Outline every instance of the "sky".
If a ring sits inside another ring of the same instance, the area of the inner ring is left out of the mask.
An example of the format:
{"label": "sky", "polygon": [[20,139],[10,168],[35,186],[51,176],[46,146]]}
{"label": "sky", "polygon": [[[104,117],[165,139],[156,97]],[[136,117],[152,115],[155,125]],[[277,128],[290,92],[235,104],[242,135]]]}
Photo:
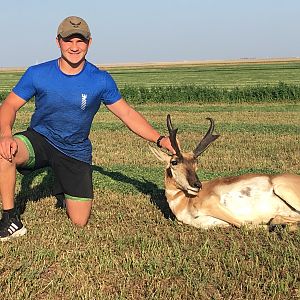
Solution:
{"label": "sky", "polygon": [[67,16],[76,15],[85,19],[89,25],[93,39],[87,58],[90,62],[100,65],[127,63],[172,62],[207,60],[228,60],[246,58],[271,58],[296,57],[300,56],[300,0],[294,0],[112,0],[25,0],[1,1],[0,10],[0,31],[2,37],[0,47],[0,67],[26,67],[59,57],[60,53],[55,41],[58,24]]}

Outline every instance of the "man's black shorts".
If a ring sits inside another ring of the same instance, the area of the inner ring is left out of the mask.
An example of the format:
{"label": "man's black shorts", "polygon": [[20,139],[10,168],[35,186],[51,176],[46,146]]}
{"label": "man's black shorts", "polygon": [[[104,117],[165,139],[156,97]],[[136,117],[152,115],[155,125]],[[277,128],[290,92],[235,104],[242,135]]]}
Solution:
{"label": "man's black shorts", "polygon": [[47,167],[51,167],[53,171],[55,178],[54,194],[64,193],[67,200],[69,199],[82,201],[93,199],[92,173],[92,167],[87,163],[77,160],[66,155],[58,150],[48,142],[46,138],[29,127],[26,131],[15,134],[14,137],[19,139],[25,143],[29,153],[29,159],[26,164],[17,168],[17,169],[21,174],[25,175],[35,170]]}

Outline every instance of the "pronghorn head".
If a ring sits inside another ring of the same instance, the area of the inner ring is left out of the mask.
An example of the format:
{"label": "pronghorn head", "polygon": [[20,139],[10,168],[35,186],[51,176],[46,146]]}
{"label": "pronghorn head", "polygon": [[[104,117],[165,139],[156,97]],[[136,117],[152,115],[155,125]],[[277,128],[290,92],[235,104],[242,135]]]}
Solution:
{"label": "pronghorn head", "polygon": [[171,144],[176,153],[172,155],[170,155],[156,148],[150,147],[151,150],[158,159],[162,161],[166,162],[166,179],[172,180],[176,187],[180,189],[189,195],[197,195],[199,191],[202,187],[202,185],[196,173],[197,169],[197,160],[198,156],[204,152],[213,141],[217,139],[220,135],[213,135],[214,127],[214,122],[212,118],[207,118],[210,122],[210,126],[207,132],[195,149],[191,152],[182,152],[177,139],[176,136],[178,129],[174,129],[172,124],[170,115],[168,113],[167,118],[167,125],[169,133]]}

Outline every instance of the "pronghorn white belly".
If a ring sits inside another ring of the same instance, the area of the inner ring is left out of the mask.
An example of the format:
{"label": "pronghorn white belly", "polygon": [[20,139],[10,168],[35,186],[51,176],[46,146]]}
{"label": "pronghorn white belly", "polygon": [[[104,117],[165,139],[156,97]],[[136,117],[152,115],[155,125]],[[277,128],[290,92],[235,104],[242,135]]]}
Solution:
{"label": "pronghorn white belly", "polygon": [[[175,197],[177,198],[169,202],[169,206],[172,211],[176,217],[177,220],[182,223],[191,225],[198,228],[208,228],[212,226],[229,226],[229,224],[220,220],[200,213],[197,217],[194,216],[189,209],[188,203],[189,199],[185,197],[183,193],[182,194],[182,195]],[[178,193],[178,191],[166,190],[166,195],[167,197],[174,196]]]}
{"label": "pronghorn white belly", "polygon": [[198,228],[202,228],[206,229],[212,226],[230,226],[229,224],[213,217],[205,215],[200,214],[196,217],[191,214],[187,207],[186,208],[182,210],[176,214],[176,219],[181,222]]}
{"label": "pronghorn white belly", "polygon": [[209,228],[214,226],[223,227],[232,226],[226,222],[223,221],[213,217],[207,215],[203,215],[199,214],[196,218],[194,218],[192,223],[190,224],[198,228],[208,229]]}
{"label": "pronghorn white belly", "polygon": [[228,187],[220,188],[220,203],[229,209],[233,214],[235,216],[243,222],[248,223],[265,223],[270,221],[275,215],[288,216],[300,216],[297,212],[292,211],[281,199],[274,194],[272,185],[270,182],[268,177],[254,177],[254,178],[245,180],[231,184]]}

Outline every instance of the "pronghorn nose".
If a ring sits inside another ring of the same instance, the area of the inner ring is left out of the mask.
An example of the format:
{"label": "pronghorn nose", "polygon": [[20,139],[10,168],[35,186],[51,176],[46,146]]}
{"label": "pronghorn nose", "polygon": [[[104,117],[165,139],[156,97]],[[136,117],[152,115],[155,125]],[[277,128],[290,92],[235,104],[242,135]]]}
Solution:
{"label": "pronghorn nose", "polygon": [[201,182],[195,182],[194,185],[195,188],[201,189],[202,187],[202,186]]}

